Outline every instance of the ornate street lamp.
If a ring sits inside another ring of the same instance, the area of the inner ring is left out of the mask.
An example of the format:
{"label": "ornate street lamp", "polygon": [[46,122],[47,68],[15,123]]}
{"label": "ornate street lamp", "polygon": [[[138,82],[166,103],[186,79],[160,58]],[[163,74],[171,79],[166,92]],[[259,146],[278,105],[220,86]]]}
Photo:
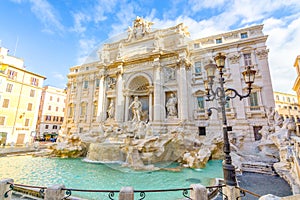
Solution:
{"label": "ornate street lamp", "polygon": [[[223,76],[223,68],[224,70],[226,56],[219,53],[214,57],[215,65],[212,60],[208,65],[204,66],[207,73],[208,80],[204,82],[207,96],[207,101],[213,101],[215,98],[218,102],[221,108],[209,108],[207,112],[209,116],[212,114],[212,109],[221,110],[222,114],[223,128],[223,136],[224,144],[223,151],[225,155],[225,159],[223,162],[223,172],[224,176],[225,184],[231,186],[237,186],[235,171],[230,154],[230,145],[228,135],[227,121],[226,117],[225,106],[227,102],[231,99],[235,98],[237,95],[241,100],[244,98],[249,97],[252,89],[251,86],[254,81],[256,72],[251,66],[247,66],[245,71],[242,73],[244,80],[248,87],[247,88],[248,92],[244,95],[240,95],[235,89],[230,88],[224,89],[224,84],[225,82]],[[219,87],[217,87],[213,91],[213,87],[216,69],[218,69],[219,77]]]}

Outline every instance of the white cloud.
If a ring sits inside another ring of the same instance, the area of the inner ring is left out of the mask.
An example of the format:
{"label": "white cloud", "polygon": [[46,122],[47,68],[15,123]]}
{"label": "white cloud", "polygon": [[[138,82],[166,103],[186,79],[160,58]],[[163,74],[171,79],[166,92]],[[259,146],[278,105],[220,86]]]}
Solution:
{"label": "white cloud", "polygon": [[107,18],[106,14],[114,12],[116,12],[116,10],[114,9],[117,4],[118,3],[122,3],[115,0],[98,0],[96,5],[95,8],[94,19],[96,23],[106,20]]}
{"label": "white cloud", "polygon": [[85,14],[81,12],[77,12],[79,13],[75,13],[73,14],[74,22],[74,26],[71,30],[78,33],[82,33],[86,31],[86,27],[82,24],[85,24],[91,21],[91,19],[90,15]]}
{"label": "white cloud", "polygon": [[65,81],[66,80],[66,76],[58,72],[53,72],[53,74],[52,72],[53,76],[55,79],[55,80],[59,79],[57,80],[64,80]]}
{"label": "white cloud", "polygon": [[214,8],[222,6],[224,4],[225,0],[200,0],[202,1],[196,0],[189,0],[188,4],[193,6],[190,6],[191,8],[194,12],[201,11],[202,9],[209,8]]}
{"label": "white cloud", "polygon": [[300,55],[300,48],[298,44],[300,44],[300,37],[299,39],[300,31],[300,13],[298,16],[294,16],[292,21],[290,17],[279,19],[275,19],[271,18],[264,21],[265,26],[265,33],[269,35],[269,37],[267,41],[267,45],[270,50],[269,57],[269,61],[273,83],[273,88],[278,91],[285,92],[292,92],[292,88],[296,77],[296,71],[293,66],[295,60],[297,55]]}
{"label": "white cloud", "polygon": [[64,28],[62,24],[60,22],[57,16],[58,16],[58,13],[47,0],[30,0],[30,1],[32,4],[31,11],[36,15],[39,20],[41,20],[45,27],[45,29],[47,32],[53,29],[53,28],[58,31],[60,32],[64,30]]}
{"label": "white cloud", "polygon": [[87,63],[95,60],[96,58],[97,60],[97,43],[95,39],[91,38],[89,39],[80,39],[79,42],[79,47],[80,51],[78,56],[77,63],[80,64]]}

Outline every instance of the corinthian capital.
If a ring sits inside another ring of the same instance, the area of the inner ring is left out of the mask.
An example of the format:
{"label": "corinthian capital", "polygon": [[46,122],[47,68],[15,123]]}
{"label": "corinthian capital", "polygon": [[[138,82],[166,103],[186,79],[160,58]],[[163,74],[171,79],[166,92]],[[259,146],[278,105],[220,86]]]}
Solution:
{"label": "corinthian capital", "polygon": [[191,63],[187,58],[183,57],[181,59],[180,57],[177,61],[177,66],[180,67],[184,67],[187,69],[185,70],[190,70],[191,66]]}

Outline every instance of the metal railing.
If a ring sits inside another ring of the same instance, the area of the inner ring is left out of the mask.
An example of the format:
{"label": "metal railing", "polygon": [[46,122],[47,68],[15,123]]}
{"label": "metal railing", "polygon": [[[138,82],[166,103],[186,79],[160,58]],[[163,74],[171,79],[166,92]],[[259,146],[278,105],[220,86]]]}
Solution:
{"label": "metal railing", "polygon": [[235,188],[239,189],[241,196],[237,197],[236,200],[242,199],[241,198],[246,196],[246,192],[247,193],[255,197],[259,198],[262,196],[260,195],[245,189],[238,187]]}
{"label": "metal railing", "polygon": [[[5,192],[4,197],[5,198],[9,197],[9,192],[14,191],[27,194],[35,197],[42,198],[42,200],[45,196],[45,192],[47,189],[47,187],[29,185],[12,183],[11,182],[7,182],[8,185],[9,183],[9,190]],[[146,198],[146,194],[149,193],[155,193],[172,192],[181,191],[184,198],[186,199],[193,200],[193,199],[189,197],[189,191],[193,190],[193,188],[187,188],[166,189],[156,190],[136,190],[132,191],[139,194],[138,200],[143,200]],[[107,196],[110,200],[114,200],[115,194],[121,192],[118,190],[93,190],[83,189],[65,188],[61,188],[62,191],[65,191],[65,195],[61,200],[69,199],[69,198],[72,194],[72,192],[77,192],[98,193],[108,193]],[[228,200],[227,196],[222,193],[222,188],[226,186],[224,185],[218,185],[214,186],[210,186],[206,187],[207,191],[208,199],[212,199],[219,195],[223,195]],[[31,190],[33,189],[38,189],[36,190]]]}

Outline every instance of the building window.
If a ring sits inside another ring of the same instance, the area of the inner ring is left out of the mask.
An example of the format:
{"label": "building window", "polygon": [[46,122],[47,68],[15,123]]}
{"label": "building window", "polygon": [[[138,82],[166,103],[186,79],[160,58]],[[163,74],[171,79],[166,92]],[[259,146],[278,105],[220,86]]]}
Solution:
{"label": "building window", "polygon": [[28,103],[27,110],[28,111],[32,111],[32,103]]}
{"label": "building window", "polygon": [[250,106],[253,107],[259,106],[258,105],[258,93],[256,92],[252,92],[250,95],[250,99],[249,97],[250,102]]}
{"label": "building window", "polygon": [[60,117],[60,122],[63,122],[64,118],[65,117]]}
{"label": "building window", "polygon": [[56,111],[60,110],[58,109],[60,108],[56,107]]}
{"label": "building window", "polygon": [[7,83],[6,92],[12,92],[13,86],[13,84]]}
{"label": "building window", "polygon": [[279,96],[277,95],[276,95],[276,100],[280,101],[279,100]]}
{"label": "building window", "polygon": [[72,83],[72,90],[76,90],[77,86],[77,84],[76,83]]}
{"label": "building window", "polygon": [[199,136],[206,136],[206,127],[198,127],[198,130]]}
{"label": "building window", "polygon": [[4,108],[8,108],[9,106],[9,99],[4,99],[3,102],[2,107]]}
{"label": "building window", "polygon": [[54,100],[53,99],[52,95],[51,97],[50,95],[50,101]]}
{"label": "building window", "polygon": [[98,79],[96,79],[96,88],[99,88],[100,82],[100,80]]}
{"label": "building window", "polygon": [[247,53],[243,55],[244,57],[244,62],[245,66],[251,66],[252,65],[251,58],[251,53]]}
{"label": "building window", "polygon": [[241,37],[242,39],[247,38],[248,38],[248,36],[247,32],[243,32],[245,33],[241,33]]}
{"label": "building window", "polygon": [[59,119],[59,115],[58,117],[57,115],[55,121],[57,121],[58,123]]}
{"label": "building window", "polygon": [[53,125],[53,129],[57,129],[57,125]]}
{"label": "building window", "polygon": [[93,105],[93,115],[94,117],[97,116],[98,104],[98,103],[96,100]]}
{"label": "building window", "polygon": [[83,128],[79,128],[79,133],[82,133],[83,132]]}
{"label": "building window", "polygon": [[287,102],[290,102],[290,97],[287,97]]}
{"label": "building window", "polygon": [[17,76],[17,72],[12,70],[8,70],[8,78],[15,80]]}
{"label": "building window", "polygon": [[45,125],[45,129],[48,129],[49,127],[49,125]]}
{"label": "building window", "polygon": [[204,98],[202,95],[201,97],[197,97],[198,106],[199,107],[197,108],[204,109]]}
{"label": "building window", "polygon": [[31,89],[30,92],[30,97],[34,97],[35,95],[35,90]]}
{"label": "building window", "polygon": [[51,121],[51,116],[47,115],[45,117],[45,121]]}
{"label": "building window", "polygon": [[38,84],[39,80],[37,78],[33,77],[31,77],[31,85],[38,86]]}
{"label": "building window", "polygon": [[218,44],[222,43],[222,38],[217,38],[216,40],[216,44]]}
{"label": "building window", "polygon": [[31,120],[27,119],[25,121],[25,126],[29,126],[29,121]]}
{"label": "building window", "polygon": [[195,43],[194,46],[194,48],[199,48],[200,46],[200,44],[199,43]]}
{"label": "building window", "polygon": [[74,107],[75,105],[74,104],[70,104],[69,107],[69,111],[68,115],[69,117],[73,117],[74,111]]}
{"label": "building window", "polygon": [[228,100],[225,105],[225,108],[228,109],[230,108],[230,102]]}
{"label": "building window", "polygon": [[0,125],[4,125],[5,123],[5,117],[4,116],[0,116]]}
{"label": "building window", "polygon": [[61,99],[57,98],[57,102],[61,101],[59,100]]}
{"label": "building window", "polygon": [[199,74],[197,75],[201,74],[201,70],[202,72],[201,67],[201,62],[199,61],[197,63],[196,61],[194,65],[195,67],[195,71],[196,75]]}
{"label": "building window", "polygon": [[86,67],[86,71],[89,70],[89,67]]}
{"label": "building window", "polygon": [[81,105],[80,115],[83,116],[86,114],[86,102],[82,102]]}
{"label": "building window", "polygon": [[48,109],[50,112],[51,110],[51,106],[49,104]]}
{"label": "building window", "polygon": [[83,84],[84,84],[83,87],[84,89],[88,89],[88,81],[84,81]]}

